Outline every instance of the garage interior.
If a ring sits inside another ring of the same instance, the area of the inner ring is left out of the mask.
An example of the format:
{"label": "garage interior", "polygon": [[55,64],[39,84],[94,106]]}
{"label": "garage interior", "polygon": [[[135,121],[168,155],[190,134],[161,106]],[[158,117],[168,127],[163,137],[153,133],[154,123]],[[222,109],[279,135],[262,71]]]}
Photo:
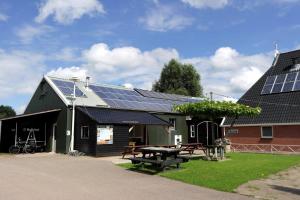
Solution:
{"label": "garage interior", "polygon": [[56,124],[58,113],[60,112],[60,108],[55,110],[51,110],[42,112],[20,115],[13,117],[1,119],[0,136],[0,152],[8,152],[10,147],[18,143],[25,144],[27,140],[27,142],[35,140],[36,143],[39,148],[38,151],[44,151],[48,152],[55,151],[56,136]]}

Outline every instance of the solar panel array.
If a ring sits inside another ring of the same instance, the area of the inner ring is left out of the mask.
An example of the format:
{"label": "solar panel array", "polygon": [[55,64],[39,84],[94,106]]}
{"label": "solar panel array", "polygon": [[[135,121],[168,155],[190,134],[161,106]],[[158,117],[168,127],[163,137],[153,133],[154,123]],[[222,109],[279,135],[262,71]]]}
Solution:
{"label": "solar panel array", "polygon": [[267,79],[263,88],[261,94],[270,94],[295,91],[300,91],[300,73],[298,72],[293,72],[291,73],[283,74],[271,76],[267,77]]}
{"label": "solar panel array", "polygon": [[119,109],[138,110],[152,111],[165,112],[172,112],[173,106],[185,103],[189,102],[177,99],[169,100],[171,99],[148,97],[151,95],[145,96],[141,95],[140,93],[135,90],[113,88],[101,86],[90,85],[90,89],[92,90],[110,106],[110,107]]}
{"label": "solar panel array", "polygon": [[[69,81],[57,80],[54,79],[52,80],[53,82],[65,96],[73,96],[74,87],[74,83]],[[86,97],[82,91],[76,86],[75,91],[76,98],[77,97]]]}
{"label": "solar panel array", "polygon": [[136,91],[142,95],[146,97],[156,98],[161,99],[165,99],[178,101],[189,102],[195,102],[199,101],[199,99],[185,96],[181,95],[170,94],[157,92],[145,90],[139,89],[135,89],[135,91]]}

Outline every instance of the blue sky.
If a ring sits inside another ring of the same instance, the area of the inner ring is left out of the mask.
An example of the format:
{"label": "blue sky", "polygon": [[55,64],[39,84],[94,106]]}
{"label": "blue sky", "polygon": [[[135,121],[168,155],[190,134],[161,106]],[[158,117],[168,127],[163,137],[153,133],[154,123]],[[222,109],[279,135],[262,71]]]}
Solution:
{"label": "blue sky", "polygon": [[300,48],[299,32],[300,32],[299,14],[300,0],[145,0],[33,0],[29,1],[13,0],[1,0],[0,5],[0,104],[11,105],[20,113],[26,106],[43,75],[53,75],[67,78],[75,74],[83,78],[87,75],[91,76],[93,82],[121,85],[126,84],[141,88],[150,89],[153,82],[159,78],[159,74],[164,64],[172,58],[176,58],[182,62],[193,64],[202,76],[202,84],[206,93],[211,91],[236,98],[240,97],[270,66],[274,55],[274,42],[278,43],[280,51],[283,52]]}

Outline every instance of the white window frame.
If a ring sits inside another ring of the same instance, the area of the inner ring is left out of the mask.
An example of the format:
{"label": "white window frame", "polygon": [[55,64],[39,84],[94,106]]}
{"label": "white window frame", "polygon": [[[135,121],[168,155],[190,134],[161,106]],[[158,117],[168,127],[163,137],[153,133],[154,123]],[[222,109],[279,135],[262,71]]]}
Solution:
{"label": "white window frame", "polygon": [[172,120],[174,120],[174,125],[172,126],[171,127],[172,130],[176,130],[176,118],[169,118],[169,122]]}
{"label": "white window frame", "polygon": [[191,138],[195,138],[195,125],[190,125],[190,136]]}
{"label": "white window frame", "polygon": [[[81,139],[89,139],[90,134],[89,133],[89,126],[81,126]],[[83,128],[87,128],[87,130],[88,132],[87,131],[88,135],[87,137],[83,137]]]}
{"label": "white window frame", "polygon": [[[272,139],[274,135],[274,131],[273,126],[261,126],[261,138],[266,139]],[[263,136],[263,128],[265,128],[266,127],[271,127],[272,129],[272,136]]]}

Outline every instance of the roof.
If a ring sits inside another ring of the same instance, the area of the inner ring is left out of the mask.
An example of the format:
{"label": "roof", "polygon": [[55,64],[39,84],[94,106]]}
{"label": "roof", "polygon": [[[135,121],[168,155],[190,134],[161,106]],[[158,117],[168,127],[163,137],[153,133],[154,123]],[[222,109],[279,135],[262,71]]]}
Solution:
{"label": "roof", "polygon": [[62,110],[60,109],[52,109],[54,110],[50,110],[39,112],[27,114],[17,115],[12,117],[4,118],[0,119],[0,121],[2,121],[14,119],[23,118],[33,116],[46,114],[51,113],[58,112]]}
{"label": "roof", "polygon": [[[180,95],[168,94],[157,92],[150,91],[139,89],[131,89],[119,86],[115,86],[94,84],[90,84],[87,88],[84,82],[76,82],[76,100],[75,102],[77,106],[98,107],[126,110],[145,111],[151,112],[168,113],[174,113],[173,108],[174,105],[178,105],[186,103],[197,102],[202,100],[201,98],[184,96]],[[66,105],[71,105],[72,101],[73,85],[72,81],[51,77],[46,77],[46,79],[54,90],[60,97],[64,101]]]}
{"label": "roof", "polygon": [[84,113],[99,124],[133,124],[154,125],[164,125],[169,126],[169,123],[149,113],[145,112],[132,111],[118,110],[89,107],[78,107],[78,111],[79,110]]}
{"label": "roof", "polygon": [[[241,117],[235,121],[235,125],[247,125],[280,124],[300,124],[300,89],[296,87],[298,81],[300,86],[300,73],[298,68],[294,68],[296,60],[300,58],[300,50],[289,52],[279,54],[278,59],[275,59],[273,64],[261,78],[239,99],[238,103],[245,104],[254,107],[258,106],[261,107],[262,111],[260,115],[255,117]],[[232,119],[226,118],[224,125],[230,125]],[[272,77],[273,75],[275,80],[271,80],[271,78],[267,81],[268,77]],[[287,81],[292,77],[293,77],[294,82]],[[290,76],[289,74],[293,75],[294,72],[294,76]],[[278,80],[282,78],[282,81]]]}

